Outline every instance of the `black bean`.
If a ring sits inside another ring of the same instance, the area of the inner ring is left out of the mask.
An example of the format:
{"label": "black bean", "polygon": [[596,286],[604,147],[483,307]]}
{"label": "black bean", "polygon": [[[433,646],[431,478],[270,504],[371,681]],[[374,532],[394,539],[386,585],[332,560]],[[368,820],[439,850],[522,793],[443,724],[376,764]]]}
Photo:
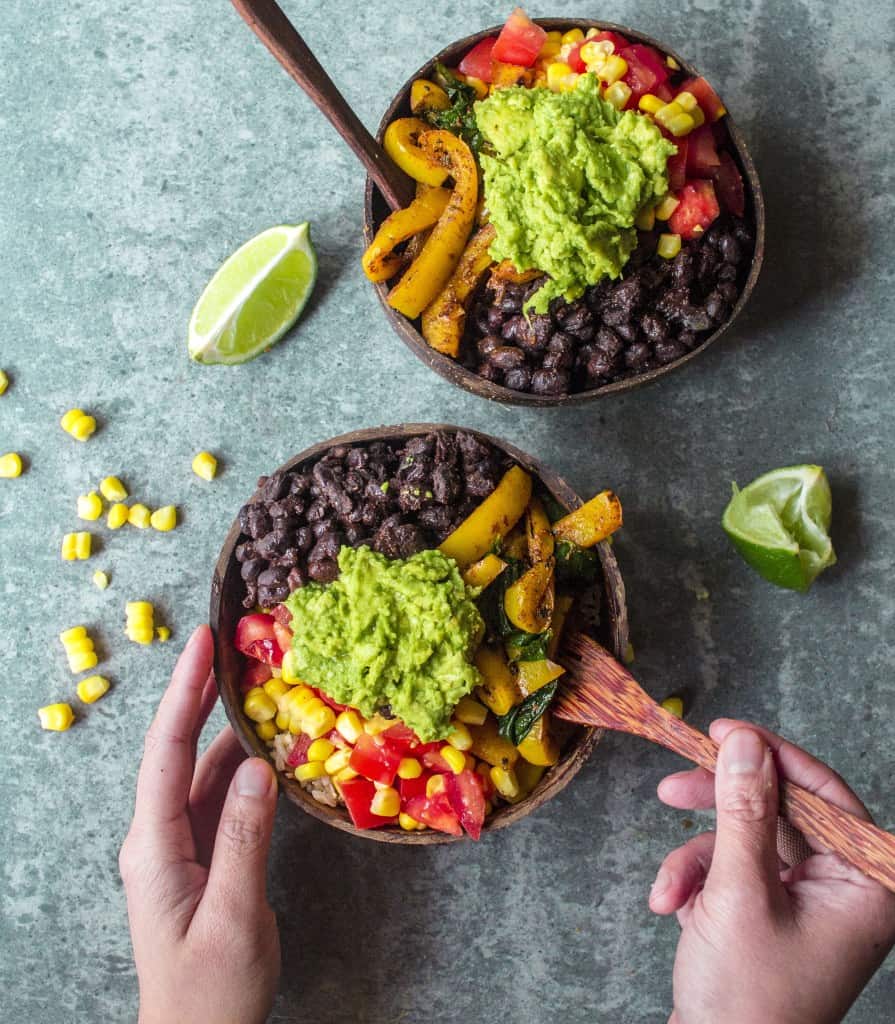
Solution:
{"label": "black bean", "polygon": [[240,572],[241,578],[245,581],[255,581],[261,573],[266,568],[266,560],[258,558],[251,558],[244,561],[241,566]]}
{"label": "black bean", "polygon": [[639,339],[640,335],[639,329],[636,323],[631,319],[615,325],[615,331],[626,343],[634,343]]}
{"label": "black bean", "polygon": [[332,517],[328,517],[321,520],[314,522],[311,527],[312,535],[315,541],[322,536],[336,528],[336,523]]}
{"label": "black bean", "polygon": [[327,513],[327,505],[325,501],[319,498],[315,498],[308,507],[306,514],[307,522],[312,523],[317,522],[326,517]]}
{"label": "black bean", "polygon": [[413,457],[415,460],[420,456],[430,457],[434,453],[435,443],[433,436],[430,433],[425,435],[417,435],[409,439],[404,447],[404,461],[407,461],[407,456]]}
{"label": "black bean", "polygon": [[291,569],[286,580],[291,592],[298,589],[306,584],[308,578],[306,573],[301,567],[297,566]]}
{"label": "black bean", "polygon": [[677,317],[678,321],[686,328],[693,331],[703,331],[712,328],[712,320],[704,308],[690,306],[679,310]]}
{"label": "black bean", "polygon": [[452,518],[450,509],[443,505],[431,505],[420,510],[419,517],[420,524],[434,533],[440,542],[450,531]]}
{"label": "black bean", "polygon": [[730,311],[728,306],[723,296],[717,291],[713,291],[706,297],[705,308],[706,313],[714,322],[719,323],[727,319]]}
{"label": "black bean", "polygon": [[563,323],[563,332],[572,335],[581,341],[587,342],[593,338],[595,330],[594,319],[593,315],[586,305],[577,302],[575,308],[565,319]]}
{"label": "black bean", "polygon": [[277,526],[256,542],[257,556],[267,560],[271,560],[282,554],[290,546],[292,539],[292,533],[282,526]]}
{"label": "black bean", "polygon": [[569,381],[569,373],[553,369],[539,369],[532,374],[531,389],[533,393],[544,395],[556,395],[565,393],[568,389]]}
{"label": "black bean", "polygon": [[284,473],[276,472],[266,479],[262,485],[259,480],[259,486],[262,500],[269,503],[277,500],[286,494],[290,486],[290,482]]}
{"label": "black bean", "polygon": [[562,371],[567,370],[573,365],[576,348],[576,343],[574,338],[562,331],[556,331],[551,338],[543,362],[543,368],[548,369],[553,369]]}
{"label": "black bean", "polygon": [[487,319],[487,327],[490,332],[499,333],[504,319],[504,315],[502,311],[495,307],[488,307],[486,315]]}
{"label": "black bean", "polygon": [[640,329],[647,339],[655,343],[663,341],[668,337],[669,331],[667,322],[659,314],[653,313],[646,313],[641,318],[640,325]]}
{"label": "black bean", "polygon": [[527,391],[531,384],[532,376],[532,372],[527,366],[524,366],[506,371],[504,382],[505,386],[513,390],[522,391]]}
{"label": "black bean", "polygon": [[680,342],[672,340],[658,340],[654,345],[654,352],[657,360],[660,364],[665,365],[677,359],[686,354],[686,349]]}
{"label": "black bean", "polygon": [[737,274],[737,268],[730,264],[725,264],[718,270],[718,280],[722,282],[732,282],[736,280]]}
{"label": "black bean", "polygon": [[488,381],[495,383],[500,383],[504,374],[500,371],[496,366],[489,362],[484,362],[479,364],[476,370],[477,375]]}
{"label": "black bean", "polygon": [[607,327],[603,327],[597,333],[595,340],[597,346],[605,352],[611,359],[616,356],[624,349],[624,344],[620,337],[612,330]]}
{"label": "black bean", "polygon": [[612,357],[601,349],[596,349],[589,359],[586,365],[586,370],[589,377],[594,378],[610,377],[614,373],[617,368],[617,359]]}
{"label": "black bean", "polygon": [[346,458],[346,463],[349,469],[362,469],[367,467],[370,457],[368,452],[361,448],[356,447],[351,450]]}
{"label": "black bean", "polygon": [[501,331],[502,338],[506,341],[516,342],[522,337],[527,335],[529,331],[529,326],[525,316],[520,314],[509,317],[503,324]]}
{"label": "black bean", "polygon": [[235,550],[235,556],[238,562],[243,562],[254,557],[255,557],[254,545],[252,541],[248,541],[238,544]]}
{"label": "black bean", "polygon": [[732,305],[738,297],[739,291],[735,285],[729,282],[721,282],[717,288],[717,293],[728,303]]}
{"label": "black bean", "polygon": [[651,354],[649,345],[644,342],[635,342],[626,348],[624,357],[626,366],[630,369],[637,370],[645,369]]}
{"label": "black bean", "polygon": [[436,501],[446,505],[452,504],[460,494],[461,488],[461,482],[457,470],[451,465],[442,463],[435,466],[432,476],[432,490]]}
{"label": "black bean", "polygon": [[302,525],[295,531],[293,544],[300,552],[305,553],[312,547],[314,540],[314,536],[312,528],[307,525]]}
{"label": "black bean", "polygon": [[238,518],[242,531],[255,541],[270,531],[272,523],[270,517],[264,507],[256,503],[251,503],[240,510]]}
{"label": "black bean", "polygon": [[692,254],[688,250],[684,249],[672,260],[671,271],[671,279],[675,287],[688,286],[692,282],[694,275],[694,266]]}
{"label": "black bean", "polygon": [[314,547],[308,556],[308,563],[317,562],[327,559],[337,559],[342,543],[342,536],[340,532],[336,530],[330,530],[321,535]]}
{"label": "black bean", "polygon": [[331,582],[337,578],[339,574],[339,570],[337,562],[332,559],[322,559],[318,561],[309,561],[307,569],[309,577],[319,583],[327,583]]}
{"label": "black bean", "polygon": [[698,343],[697,335],[692,331],[683,331],[679,336],[678,340],[686,349],[692,349],[696,347]]}
{"label": "black bean", "polygon": [[743,255],[742,250],[734,235],[730,234],[726,234],[721,237],[718,248],[725,263],[736,265],[741,262]]}
{"label": "black bean", "polygon": [[512,346],[501,346],[492,350],[489,355],[490,362],[505,372],[509,370],[525,366],[526,362],[526,358],[524,352],[519,348]]}
{"label": "black bean", "polygon": [[263,571],[257,579],[258,595],[258,601],[263,607],[268,608],[283,601],[289,596],[288,577],[288,570],[277,567],[271,567]]}

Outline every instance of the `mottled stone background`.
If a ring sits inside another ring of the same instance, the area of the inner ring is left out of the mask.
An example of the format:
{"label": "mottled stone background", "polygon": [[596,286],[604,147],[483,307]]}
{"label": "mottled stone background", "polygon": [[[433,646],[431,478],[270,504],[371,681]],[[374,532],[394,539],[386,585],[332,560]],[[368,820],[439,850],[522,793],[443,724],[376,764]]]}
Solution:
{"label": "mottled stone background", "polygon": [[[769,240],[765,270],[750,308],[727,339],[679,375],[640,392],[569,412],[503,410],[460,392],[428,372],[390,332],[360,269],[362,172],[349,152],[223,0],[4,0],[0,26],[0,279],[3,289],[0,359],[14,383],[0,402],[0,450],[21,450],[31,465],[21,480],[1,482],[0,724],[0,1019],[41,1023],[133,1020],[137,993],[115,856],[128,822],[141,739],[183,640],[206,613],[211,566],[227,526],[258,475],[313,441],[359,426],[405,420],[447,420],[493,431],[555,464],[584,494],[609,485],[623,495],[627,522],[616,548],[628,586],[637,673],[657,697],[684,688],[695,725],[724,713],[751,717],[803,743],[850,778],[882,822],[895,827],[893,731],[893,339],[892,10],[885,2],[621,2],[532,6],[534,15],[591,15],[638,26],[687,54],[718,85],[750,143],[767,193]],[[274,1019],[281,1022],[550,1021],[666,1021],[677,924],[651,916],[645,897],[663,853],[692,834],[685,818],[654,799],[656,781],[680,762],[631,738],[606,740],[572,787],[525,822],[480,844],[403,851],[351,839],[281,806],[269,879],[283,930],[284,974]],[[310,218],[322,268],[315,299],[297,332],[260,360],[237,369],[192,367],[185,356],[186,320],[199,291],[226,254],[267,225]],[[374,126],[395,88],[425,57],[458,36],[502,19],[509,5],[457,1],[428,5],[283,2],[365,123]],[[752,574],[731,551],[718,525],[731,485],[775,466],[811,460],[826,466],[833,486],[838,563],[806,597],[776,590]],[[183,523],[173,535],[108,530],[89,564],[62,564],[58,552],[78,495],[115,471],[149,504],[178,503]],[[35,708],[74,692],[56,634],[81,621],[93,628],[115,688],[64,736],[40,732]],[[175,634],[169,646],[140,650],[122,637],[124,601],[150,598]],[[890,961],[848,1019],[865,1024],[892,1018],[895,978]],[[61,433],[57,418],[73,404],[97,411],[102,428],[85,447]],[[224,472],[211,486],[190,475],[190,456],[202,447],[219,452]],[[109,570],[113,586],[102,594],[89,583],[95,567]]]}

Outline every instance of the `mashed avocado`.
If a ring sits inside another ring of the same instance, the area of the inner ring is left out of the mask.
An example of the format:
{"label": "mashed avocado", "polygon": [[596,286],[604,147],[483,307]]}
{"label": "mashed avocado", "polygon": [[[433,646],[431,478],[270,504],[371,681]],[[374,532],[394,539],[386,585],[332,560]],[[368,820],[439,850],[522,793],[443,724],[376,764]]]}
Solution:
{"label": "mashed avocado", "polygon": [[571,300],[605,275],[617,278],[636,244],[635,217],[643,207],[654,204],[668,191],[667,160],[677,148],[665,139],[651,119],[633,111],[620,112],[601,98],[595,74],[583,75],[574,90],[557,94],[545,88],[514,87],[498,90],[475,106],[477,124],[488,146],[481,156],[486,205],[497,234],[490,251],[495,260],[510,260],[519,271],[537,268],[551,277],[527,304],[537,312],[545,313],[552,298],[562,295]]}
{"label": "mashed avocado", "polygon": [[404,560],[390,560],[366,547],[355,549],[343,546],[338,557],[340,576],[329,585],[310,584],[294,592],[285,602],[292,614],[293,646],[299,675],[340,703],[351,704],[368,717],[386,705],[426,742],[444,738],[450,733],[450,717],[456,702],[482,681],[470,659],[483,636],[484,624],[472,599],[477,593],[464,585],[456,563],[436,550],[426,550]]}

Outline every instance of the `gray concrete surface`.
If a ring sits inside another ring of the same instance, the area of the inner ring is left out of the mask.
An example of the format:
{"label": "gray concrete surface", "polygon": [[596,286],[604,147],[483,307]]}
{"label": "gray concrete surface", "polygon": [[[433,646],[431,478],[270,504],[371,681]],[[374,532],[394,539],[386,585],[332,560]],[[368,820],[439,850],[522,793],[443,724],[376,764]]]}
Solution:
{"label": "gray concrete surface", "polygon": [[[637,672],[655,695],[685,688],[692,722],[704,726],[721,713],[752,717],[806,745],[852,780],[882,822],[895,827],[892,652],[893,461],[892,278],[891,11],[885,2],[567,3],[564,12],[635,24],[688,54],[719,86],[749,139],[766,189],[770,232],[766,268],[751,307],[730,337],[682,373],[644,391],[565,413],[492,408],[429,374],[390,332],[359,269],[362,173],[349,152],[223,1],[5,0],[1,22],[0,359],[14,383],[0,402],[0,450],[21,450],[31,465],[19,481],[0,481],[0,657],[0,807],[0,1019],[38,1024],[135,1019],[136,985],[115,855],[128,823],[141,738],[184,638],[205,615],[212,562],[227,526],[257,475],[313,441],[365,424],[436,418],[490,430],[553,462],[583,493],[610,485],[623,495],[627,523],[616,548],[628,583]],[[410,852],[349,839],[281,806],[269,881],[283,929],[284,972],[274,1020],[327,1024],[337,1021],[666,1021],[677,924],[650,915],[645,896],[663,854],[706,821],[663,808],[653,797],[656,781],[680,762],[631,738],[606,740],[573,786],[529,820],[480,844]],[[316,299],[298,330],[270,354],[237,370],[194,367],[185,358],[186,321],[197,294],[223,258],[262,227],[310,218],[322,265]],[[286,8],[367,124],[374,126],[395,87],[429,54],[459,35],[502,19],[504,6],[471,1],[433,5],[285,2]],[[806,597],[777,591],[752,574],[729,549],[718,523],[731,486],[776,465],[813,460],[826,466],[833,486],[838,563]],[[60,563],[60,536],[74,526],[75,497],[114,471],[148,504],[178,503],[184,523],[171,535],[100,531],[101,551],[87,564]],[[79,621],[94,628],[114,690],[64,736],[39,732],[35,708],[74,691],[56,635]],[[171,645],[140,650],[122,638],[124,601],[151,598],[174,633]],[[891,960],[849,1016],[851,1024],[891,1020],[895,983]],[[96,411],[102,427],[86,447],[69,440],[56,423],[73,404]],[[202,447],[220,453],[223,472],[210,486],[190,475],[190,456]],[[95,567],[109,570],[113,586],[102,594],[89,583]],[[536,2],[533,14],[561,12]]]}

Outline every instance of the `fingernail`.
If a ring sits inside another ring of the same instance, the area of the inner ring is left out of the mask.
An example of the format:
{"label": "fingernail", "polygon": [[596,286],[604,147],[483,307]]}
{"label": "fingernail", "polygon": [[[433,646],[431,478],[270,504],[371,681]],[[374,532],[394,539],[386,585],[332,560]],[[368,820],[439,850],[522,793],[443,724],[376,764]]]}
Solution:
{"label": "fingernail", "polygon": [[237,771],[235,782],[238,795],[247,797],[256,798],[265,796],[269,790],[271,783],[271,770],[266,762],[258,758],[252,758],[242,763]]}
{"label": "fingernail", "polygon": [[662,867],[659,871],[653,884],[650,891],[650,900],[661,895],[667,891],[672,881],[670,872],[666,868]]}
{"label": "fingernail", "polygon": [[732,774],[752,775],[760,771],[764,761],[766,749],[766,745],[759,735],[750,729],[737,729],[730,733],[721,746],[721,760],[722,766],[727,773]]}

